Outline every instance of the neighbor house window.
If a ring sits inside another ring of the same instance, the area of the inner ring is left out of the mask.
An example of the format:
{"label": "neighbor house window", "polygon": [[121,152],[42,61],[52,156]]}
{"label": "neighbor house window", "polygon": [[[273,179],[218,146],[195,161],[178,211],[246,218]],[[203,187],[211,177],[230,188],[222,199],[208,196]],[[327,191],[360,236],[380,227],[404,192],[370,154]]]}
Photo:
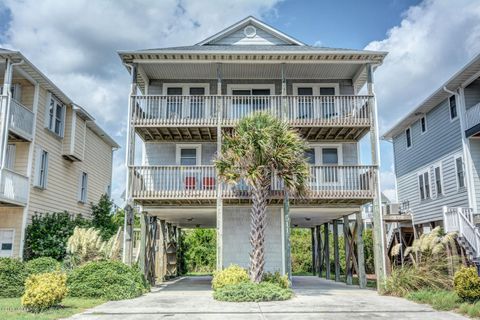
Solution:
{"label": "neighbor house window", "polygon": [[47,117],[46,126],[52,132],[61,137],[63,137],[64,128],[65,114],[65,105],[61,103],[61,102],[51,95],[46,117]]}
{"label": "neighbor house window", "polygon": [[0,257],[11,257],[13,254],[13,250],[14,230],[12,229],[0,229]]}
{"label": "neighbor house window", "polygon": [[407,148],[410,148],[412,146],[411,129],[409,128],[407,128],[405,132],[406,138],[406,144]]}
{"label": "neighbor house window", "polygon": [[82,172],[80,178],[80,183],[79,198],[79,202],[86,203],[87,201],[87,192],[88,176],[86,172]]}
{"label": "neighbor house window", "polygon": [[457,182],[458,188],[464,188],[465,186],[465,177],[463,161],[462,157],[457,157],[455,160],[456,172]]}
{"label": "neighbor house window", "polygon": [[424,133],[428,130],[427,129],[426,117],[422,117],[420,121],[421,123],[421,129],[422,133]]}
{"label": "neighbor house window", "polygon": [[441,175],[441,170],[440,166],[436,166],[434,169],[435,183],[437,197],[438,196],[443,194],[442,182]]}
{"label": "neighbor house window", "polygon": [[418,175],[418,181],[419,185],[420,197],[421,200],[425,200],[430,198],[430,183],[428,170]]}
{"label": "neighbor house window", "polygon": [[47,187],[48,165],[48,157],[49,155],[47,151],[40,149],[38,149],[37,154],[36,166],[35,177],[35,181],[34,185],[37,187],[44,189]]}
{"label": "neighbor house window", "polygon": [[450,116],[452,120],[457,118],[457,111],[456,100],[455,95],[454,95],[449,98],[449,102]]}

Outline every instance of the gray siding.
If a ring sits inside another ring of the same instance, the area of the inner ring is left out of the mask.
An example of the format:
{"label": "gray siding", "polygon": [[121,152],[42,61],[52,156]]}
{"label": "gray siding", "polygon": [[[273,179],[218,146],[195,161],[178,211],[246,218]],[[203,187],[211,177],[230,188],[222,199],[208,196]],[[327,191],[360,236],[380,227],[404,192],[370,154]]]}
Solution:
{"label": "gray siding", "polygon": [[[145,143],[145,150],[144,165],[176,165],[176,143]],[[201,164],[204,165],[209,165],[213,164],[213,160],[215,155],[216,149],[216,143],[192,143],[195,144],[201,144],[201,157],[202,155]],[[189,142],[184,144],[190,144]]]}
{"label": "gray siding", "polygon": [[[172,142],[150,142],[145,144],[145,148],[144,165],[176,165],[176,143]],[[358,148],[356,143],[344,143],[342,145],[343,165],[354,165],[358,164]],[[206,165],[213,164],[216,151],[216,143],[192,143],[195,144],[201,144],[201,151],[202,157],[201,164]]]}
{"label": "gray siding", "polygon": [[464,91],[465,99],[465,104],[467,110],[480,102],[480,78],[479,78],[466,87]]}
{"label": "gray siding", "polygon": [[473,165],[472,164],[473,170],[474,184],[475,196],[477,204],[477,208],[479,208],[480,200],[480,180],[479,176],[480,172],[480,139],[472,138],[470,139],[469,140],[470,144],[470,148]]}
{"label": "gray siding", "polygon": [[[455,155],[461,154],[462,150],[461,148],[451,153],[432,161],[427,165],[401,176],[397,176],[398,198],[399,202],[408,201],[414,216],[414,223],[416,224],[440,220],[443,219],[442,206],[463,207],[468,205],[468,196],[465,188],[458,190],[455,165]],[[421,201],[420,196],[418,180],[418,172],[425,169],[429,171],[431,194],[432,198]],[[434,169],[433,164],[441,163],[443,183],[442,182],[443,194],[437,197],[437,191],[435,187],[434,174]]]}
{"label": "gray siding", "polygon": [[[339,79],[335,80],[327,79],[314,79],[316,80],[308,79],[298,79],[294,80],[287,80],[287,95],[293,95],[293,84],[296,83],[338,83],[339,85],[341,95],[354,95],[354,89],[351,80],[343,80]],[[149,94],[162,94],[162,87],[164,83],[209,83],[210,86],[209,91],[213,95],[217,93],[217,80],[205,79],[203,80],[150,80],[149,89]],[[267,79],[263,80],[255,79],[250,80],[238,79],[222,79],[222,94],[228,94],[227,87],[230,84],[275,84],[275,92],[272,94],[281,95],[281,80],[280,79]]]}
{"label": "gray siding", "polygon": [[450,118],[448,100],[445,100],[436,107],[426,114],[427,123],[427,132],[422,135],[420,121],[415,122],[411,127],[412,147],[408,149],[406,147],[405,131],[393,138],[393,142],[396,177],[402,177],[408,173],[426,165],[462,147],[461,140],[461,132],[459,119],[451,121]]}
{"label": "gray siding", "polygon": [[224,37],[219,39],[212,43],[219,45],[284,45],[288,43],[259,28],[256,28],[256,35],[252,37],[247,37],[244,32],[245,27],[244,27]]}

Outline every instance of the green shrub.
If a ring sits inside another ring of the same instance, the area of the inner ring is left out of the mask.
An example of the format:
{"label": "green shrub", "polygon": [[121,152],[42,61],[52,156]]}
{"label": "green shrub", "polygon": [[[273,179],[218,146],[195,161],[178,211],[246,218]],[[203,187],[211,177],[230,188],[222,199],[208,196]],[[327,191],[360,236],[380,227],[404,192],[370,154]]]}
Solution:
{"label": "green shrub", "polygon": [[454,287],[455,291],[461,299],[465,301],[474,302],[480,300],[480,278],[475,267],[471,267],[467,268],[462,268],[455,273],[454,278]]}
{"label": "green shrub", "polygon": [[67,278],[66,274],[58,272],[52,272],[50,273],[35,274],[28,277],[25,283],[25,292],[22,297],[21,302],[24,308],[31,312],[39,312],[58,305],[67,294],[67,288],[66,284]]}
{"label": "green shrub", "polygon": [[0,297],[4,298],[11,297],[19,297],[23,294],[24,290],[24,283],[27,277],[27,273],[23,262],[17,259],[11,258],[0,258]]}
{"label": "green shrub", "polygon": [[290,282],[288,278],[288,275],[284,275],[282,276],[278,271],[274,273],[269,272],[265,273],[264,273],[262,281],[272,283],[277,285],[282,288],[286,289],[290,287]]}
{"label": "green shrub", "polygon": [[74,297],[97,298],[102,298],[110,300],[117,300],[133,298],[139,296],[148,291],[149,287],[140,271],[137,267],[130,267],[118,261],[93,261],[85,264],[73,270],[68,279],[69,294]]}
{"label": "green shrub", "polygon": [[29,275],[34,274],[48,273],[53,272],[59,269],[60,269],[60,263],[56,260],[50,257],[40,257],[42,258],[37,258],[29,261],[25,264],[26,270]]}
{"label": "green shrub", "polygon": [[477,302],[472,304],[470,303],[464,303],[459,306],[459,312],[467,315],[473,318],[479,318],[480,316],[480,302]]}
{"label": "green shrub", "polygon": [[88,226],[90,222],[79,215],[74,217],[67,212],[59,212],[57,213],[37,214],[32,217],[32,221],[26,228],[24,259],[29,260],[40,257],[50,257],[59,261],[63,260],[66,254],[66,244],[68,239],[73,233],[75,226]]}
{"label": "green shrub", "polygon": [[181,267],[183,273],[189,272],[204,273],[210,273],[215,270],[216,258],[216,229],[198,229],[182,230],[181,245],[180,247]]}
{"label": "green shrub", "polygon": [[214,299],[222,301],[239,302],[249,302],[272,301],[289,300],[293,295],[291,290],[282,288],[272,283],[264,282],[257,284],[248,282],[244,282],[232,285],[228,285],[217,290],[213,294]]}
{"label": "green shrub", "polygon": [[233,285],[241,283],[250,281],[248,274],[246,270],[237,265],[229,265],[229,267],[217,272],[215,272],[212,281],[212,287],[214,291],[228,285]]}
{"label": "green shrub", "polygon": [[446,289],[451,289],[452,285],[452,281],[446,272],[433,266],[405,266],[393,269],[390,276],[385,280],[385,293],[391,295],[403,297],[409,293],[425,289],[439,290]]}

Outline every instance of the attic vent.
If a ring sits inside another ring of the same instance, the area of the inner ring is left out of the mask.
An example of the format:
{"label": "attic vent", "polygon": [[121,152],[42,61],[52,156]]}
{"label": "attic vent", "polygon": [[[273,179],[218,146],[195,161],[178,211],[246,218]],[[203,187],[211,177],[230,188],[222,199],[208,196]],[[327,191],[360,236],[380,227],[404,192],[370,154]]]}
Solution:
{"label": "attic vent", "polygon": [[245,27],[244,32],[245,36],[249,37],[247,38],[251,38],[255,37],[256,33],[256,28],[254,26],[250,25]]}

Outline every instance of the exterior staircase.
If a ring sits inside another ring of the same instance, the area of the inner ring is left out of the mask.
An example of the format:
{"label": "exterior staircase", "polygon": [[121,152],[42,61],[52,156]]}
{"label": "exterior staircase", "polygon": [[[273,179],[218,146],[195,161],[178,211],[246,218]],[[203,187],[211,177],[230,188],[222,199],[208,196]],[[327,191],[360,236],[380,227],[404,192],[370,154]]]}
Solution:
{"label": "exterior staircase", "polygon": [[473,209],[461,207],[443,207],[444,226],[445,232],[457,232],[458,236],[458,242],[465,250],[466,254],[470,261],[474,263],[478,267],[480,264],[480,233],[479,228],[475,226],[473,218]]}

